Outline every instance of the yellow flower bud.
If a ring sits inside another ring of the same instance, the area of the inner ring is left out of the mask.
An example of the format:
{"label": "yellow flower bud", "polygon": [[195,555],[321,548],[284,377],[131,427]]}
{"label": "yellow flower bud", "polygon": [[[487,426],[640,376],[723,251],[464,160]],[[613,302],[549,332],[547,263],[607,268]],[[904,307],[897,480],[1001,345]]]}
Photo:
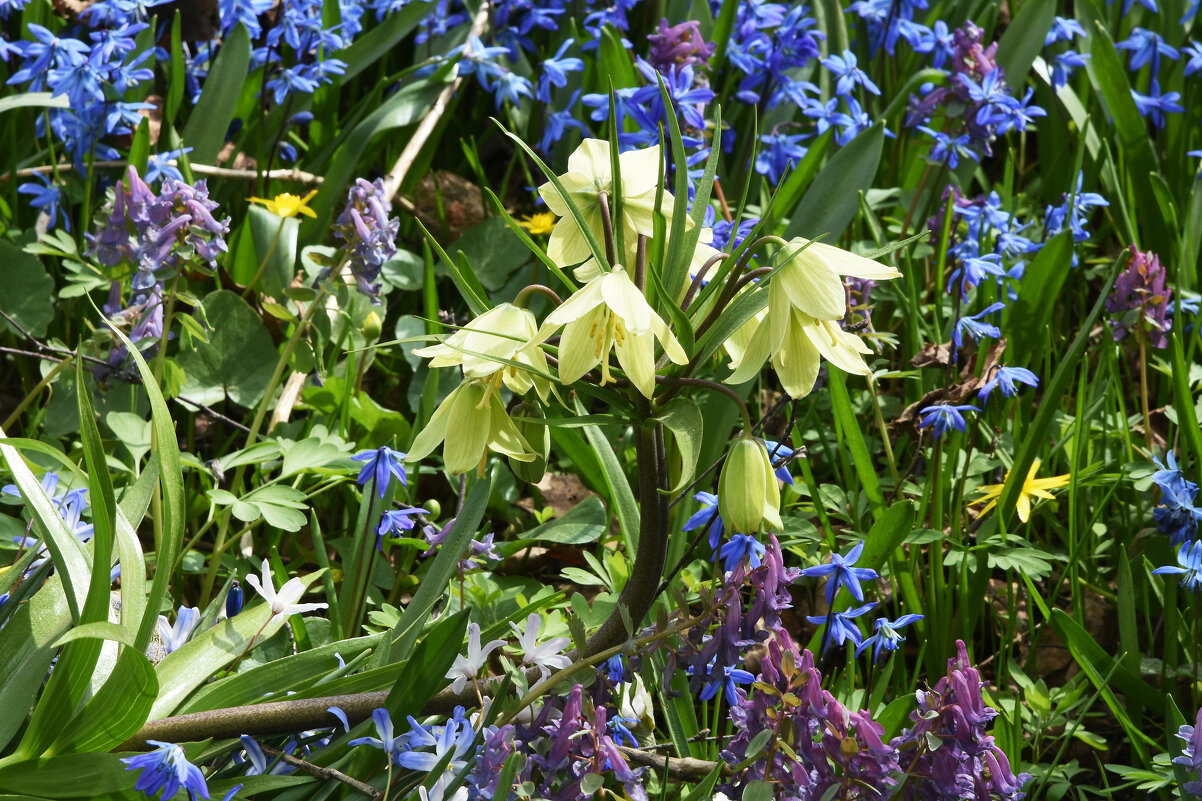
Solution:
{"label": "yellow flower bud", "polygon": [[743,436],[730,449],[719,479],[719,507],[722,518],[732,530],[743,533],[756,533],[765,524],[779,530],[784,528],[779,514],[780,500],[779,488],[766,447],[761,439]]}
{"label": "yellow flower bud", "polygon": [[369,312],[364,321],[361,330],[368,341],[374,341],[378,339],[382,331],[382,321],[379,315],[373,310]]}

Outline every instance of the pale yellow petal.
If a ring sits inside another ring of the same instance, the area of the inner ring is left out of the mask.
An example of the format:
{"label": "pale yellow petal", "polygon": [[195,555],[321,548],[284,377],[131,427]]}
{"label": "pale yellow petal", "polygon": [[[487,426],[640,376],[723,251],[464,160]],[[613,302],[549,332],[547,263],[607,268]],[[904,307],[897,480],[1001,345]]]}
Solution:
{"label": "pale yellow petal", "polygon": [[615,349],[618,361],[632,383],[646,398],[653,397],[655,372],[653,335],[648,332],[641,334],[627,333],[623,340],[615,343]]}
{"label": "pale yellow petal", "polygon": [[752,379],[759,373],[770,354],[768,330],[770,323],[769,318],[765,318],[758,326],[755,333],[751,338],[750,344],[744,352],[738,365],[735,369],[732,375],[724,379],[724,383],[734,385],[742,384]]}
{"label": "pale yellow petal", "polygon": [[[893,267],[871,260],[834,246],[821,242],[812,242],[806,252],[814,258],[820,259],[831,269],[838,274],[877,281],[897,278],[901,277],[901,273]],[[794,241],[805,245],[806,240],[797,237]]]}
{"label": "pale yellow petal", "polygon": [[610,181],[611,170],[610,157],[610,143],[606,140],[591,138],[585,138],[569,157],[567,169],[571,172],[583,173],[606,183]]}
{"label": "pale yellow petal", "polygon": [[635,334],[649,333],[651,329],[651,317],[654,313],[643,294],[629,277],[623,268],[619,266],[600,279],[601,292],[605,303],[623,322],[628,331]]}
{"label": "pale yellow petal", "polygon": [[839,276],[820,260],[806,258],[806,250],[788,261],[772,279],[774,283],[779,282],[786,293],[792,305],[809,315],[818,319],[835,320],[841,319],[846,311],[846,290]]}
{"label": "pale yellow petal", "polygon": [[627,151],[619,156],[623,197],[629,197],[648,192],[655,194],[662,165],[662,161],[659,145],[644,149]]}
{"label": "pale yellow petal", "polygon": [[490,398],[489,413],[490,421],[488,446],[494,451],[516,460],[525,462],[534,460],[536,456],[527,442],[522,436],[498,399],[495,394]]}
{"label": "pale yellow petal", "polygon": [[795,399],[807,396],[812,390],[820,369],[821,359],[818,351],[798,325],[790,325],[782,348],[773,356],[773,364],[781,384],[787,393]]}
{"label": "pale yellow petal", "polygon": [[450,409],[462,387],[453,390],[439,406],[421,431],[414,440],[405,457],[405,462],[417,462],[429,455],[444,440],[447,428],[447,421]]}
{"label": "pale yellow petal", "polygon": [[580,319],[594,310],[604,302],[599,278],[583,286],[574,293],[563,303],[555,309],[545,318],[543,327],[564,325]]}
{"label": "pale yellow petal", "polygon": [[466,473],[479,465],[490,437],[490,421],[487,408],[481,408],[487,389],[480,381],[468,381],[462,385],[448,416],[444,456],[445,467],[453,474]]}
{"label": "pale yellow petal", "polygon": [[688,356],[663,319],[653,312],[651,323],[651,328],[654,335],[664,349],[665,353],[672,362],[682,365],[687,364],[689,360]]}
{"label": "pale yellow petal", "polygon": [[560,343],[558,353],[560,382],[565,385],[573,383],[578,380],[587,372],[609,356],[606,352],[597,353],[594,326],[598,327],[604,324],[605,310],[595,306],[585,316],[566,325]]}

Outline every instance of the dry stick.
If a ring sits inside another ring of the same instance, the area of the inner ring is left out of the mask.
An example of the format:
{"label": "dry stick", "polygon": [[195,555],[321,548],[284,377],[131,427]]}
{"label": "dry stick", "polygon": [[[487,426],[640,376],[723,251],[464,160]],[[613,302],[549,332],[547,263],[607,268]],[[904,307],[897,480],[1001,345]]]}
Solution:
{"label": "dry stick", "polygon": [[356,790],[367,795],[372,798],[379,798],[383,791],[349,776],[335,769],[319,766],[272,747],[260,744],[263,751],[270,755],[279,757],[282,762],[300,769],[312,775],[325,780],[333,779],[344,783]]}
{"label": "dry stick", "polygon": [[[452,97],[465,78],[461,74],[441,92],[430,109],[425,115],[390,171],[383,181],[384,202],[390,202],[398,192],[407,174],[427,141],[433,134],[448,106]],[[472,39],[481,35],[488,20],[489,3],[485,0],[480,5],[465,41],[462,58],[469,58],[472,53]]]}

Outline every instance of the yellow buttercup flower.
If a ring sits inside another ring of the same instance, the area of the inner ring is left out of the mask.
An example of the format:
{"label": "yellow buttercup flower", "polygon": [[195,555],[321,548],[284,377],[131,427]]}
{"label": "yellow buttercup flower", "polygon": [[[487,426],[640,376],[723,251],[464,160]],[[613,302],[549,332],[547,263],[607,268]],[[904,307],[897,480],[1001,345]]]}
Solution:
{"label": "yellow buttercup flower", "polygon": [[550,234],[553,230],[556,219],[556,215],[550,212],[543,212],[532,215],[524,215],[522,220],[518,221],[517,225],[525,230],[532,235],[543,235]]}
{"label": "yellow buttercup flower", "polygon": [[[1071,477],[1067,474],[1039,479],[1035,478],[1041,463],[1037,458],[1032,464],[1020,490],[1016,503],[1016,510],[1021,521],[1025,523],[1029,520],[1033,497],[1052,499],[1055,498],[1048,490],[1064,486],[1069,483]],[[976,500],[972,501],[970,506],[988,501],[987,505],[980,511],[983,516],[996,506],[1005,485],[1004,481],[1002,484],[984,485],[978,489],[985,494]],[[1010,474],[1008,470],[1006,477],[1007,482]]]}
{"label": "yellow buttercup flower", "polygon": [[274,199],[267,199],[252,197],[247,199],[251,202],[261,204],[274,214],[283,218],[288,218],[303,214],[311,218],[317,218],[316,213],[306,205],[317,195],[318,190],[314,189],[302,198],[290,193],[277,194]]}

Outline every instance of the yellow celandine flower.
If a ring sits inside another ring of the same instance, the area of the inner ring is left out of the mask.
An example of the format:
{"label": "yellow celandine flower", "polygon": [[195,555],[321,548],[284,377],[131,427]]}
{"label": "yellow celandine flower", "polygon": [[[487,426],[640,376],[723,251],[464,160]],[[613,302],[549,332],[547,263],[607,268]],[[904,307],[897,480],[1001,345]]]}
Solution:
{"label": "yellow celandine flower", "polygon": [[317,218],[316,213],[306,205],[317,195],[319,191],[315,189],[306,194],[303,198],[289,193],[277,194],[274,199],[265,199],[254,197],[248,198],[249,202],[261,204],[274,214],[283,218],[288,218],[303,214],[311,218]]}
{"label": "yellow celandine flower", "polygon": [[451,474],[462,474],[476,467],[478,475],[483,476],[489,449],[519,461],[533,461],[537,456],[518,430],[502,404],[491,380],[469,378],[448,395],[416,438],[405,458],[405,462],[417,462],[429,455],[439,444],[443,444],[444,465]]}
{"label": "yellow celandine flower", "polygon": [[555,214],[548,212],[543,212],[532,215],[524,215],[523,219],[517,222],[518,226],[526,230],[530,235],[544,235],[552,232],[556,218]]}
{"label": "yellow celandine flower", "polygon": [[[1048,490],[1064,486],[1069,483],[1071,476],[1067,474],[1039,479],[1035,477],[1042,462],[1037,458],[1032,464],[1020,490],[1016,503],[1016,509],[1021,522],[1028,522],[1032,505],[1032,497],[1052,499],[1055,497]],[[981,512],[982,516],[994,508],[1000,498],[1005,482],[1001,484],[983,485],[977,489],[985,495],[973,501],[970,505],[988,502]],[[1010,475],[1009,470],[1006,475],[1007,482]]]}
{"label": "yellow celandine flower", "polygon": [[734,372],[726,381],[731,384],[740,384],[753,378],[770,357],[785,390],[794,398],[804,397],[812,391],[822,358],[851,374],[869,375],[870,370],[862,355],[871,352],[860,337],[842,330],[837,323],[845,316],[847,305],[846,292],[840,275],[878,281],[899,277],[900,273],[895,269],[832,246],[795,237],[786,248],[785,263],[769,282],[768,314],[757,324],[751,336],[743,333],[740,341],[727,348]]}
{"label": "yellow celandine flower", "polygon": [[[659,146],[623,153],[619,156],[622,190],[621,215],[612,219],[615,230],[621,225],[626,252],[615,255],[624,264],[634,264],[638,235],[650,236],[654,235],[654,217],[658,180],[662,165]],[[603,191],[609,193],[611,214],[616,214],[609,141],[586,138],[568,159],[568,172],[558,178],[580,211],[588,228],[599,243],[605,243],[599,195]],[[539,193],[551,211],[560,217],[551,234],[547,249],[547,256],[561,267],[579,264],[593,255],[579,226],[570,213],[566,202],[552,183],[548,182],[539,187]],[[672,193],[664,191],[660,208],[669,217],[674,201]],[[692,227],[692,219],[686,219],[686,226]]]}
{"label": "yellow celandine flower", "polygon": [[[505,302],[479,316],[438,344],[414,350],[414,354],[431,360],[430,368],[461,366],[467,378],[487,378],[501,371],[501,379],[510,390],[519,395],[525,395],[533,385],[543,400],[547,399],[551,384],[538,374],[550,374],[548,362],[536,338],[539,330],[532,312]],[[507,359],[530,367],[529,372],[493,359]]]}
{"label": "yellow celandine flower", "polygon": [[662,318],[655,312],[621,265],[616,265],[612,271],[592,279],[547,316],[539,333],[538,341],[544,340],[560,326],[564,328],[558,351],[560,381],[565,385],[573,383],[594,367],[601,365],[602,385],[613,380],[609,366],[609,351],[613,349],[620,365],[636,388],[646,397],[651,398],[654,392],[655,365],[654,358],[654,340],[659,340],[671,362],[682,365],[689,363],[687,355]]}

